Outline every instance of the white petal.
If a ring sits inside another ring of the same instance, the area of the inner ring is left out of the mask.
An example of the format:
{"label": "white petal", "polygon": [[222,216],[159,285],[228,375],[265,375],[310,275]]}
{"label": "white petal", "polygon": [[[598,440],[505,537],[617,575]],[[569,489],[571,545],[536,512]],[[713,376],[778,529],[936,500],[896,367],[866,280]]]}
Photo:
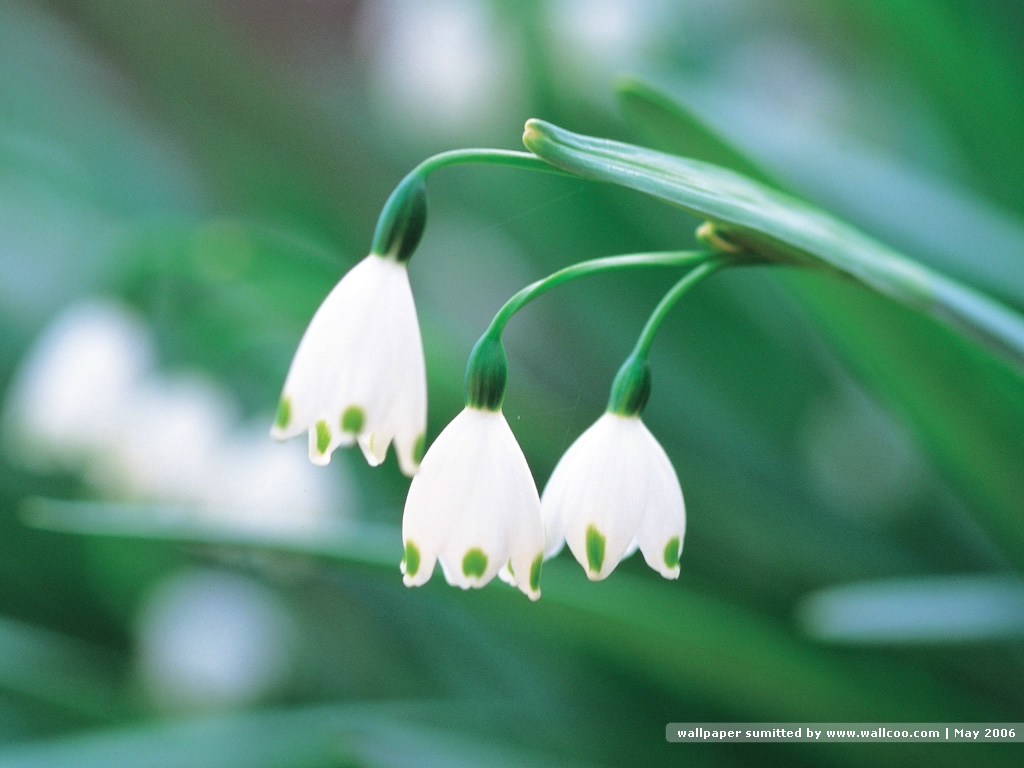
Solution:
{"label": "white petal", "polygon": [[339,445],[338,430],[332,430],[329,419],[324,415],[320,415],[308,429],[308,447],[310,461],[317,466],[326,466],[330,461],[331,452]]}
{"label": "white petal", "polygon": [[395,440],[395,450],[401,471],[408,477],[412,477],[418,472],[424,448],[425,434],[425,427],[414,435],[411,431],[397,434]]}
{"label": "white petal", "polygon": [[649,464],[652,469],[643,515],[637,534],[638,543],[648,565],[667,578],[677,578],[680,571],[678,562],[685,533],[685,510],[683,498],[677,475],[665,451],[641,422]]}
{"label": "white petal", "polygon": [[[545,491],[542,507],[545,521],[553,531],[557,530],[558,520],[562,524],[567,542],[574,555],[592,578],[601,578],[601,572],[608,561],[607,552],[608,512],[601,509],[609,502],[602,478],[606,479],[613,468],[607,465],[611,455],[606,447],[611,441],[609,431],[614,429],[614,424],[605,419],[600,419],[583,433],[566,452],[555,469]],[[593,549],[588,557],[587,550],[588,528],[593,526],[603,542],[598,551]],[[600,517],[599,524],[593,519],[595,515]],[[549,541],[547,549],[553,548]]]}
{"label": "white petal", "polygon": [[548,481],[543,493],[541,503],[542,517],[545,533],[545,560],[555,556],[565,547],[565,516],[572,494],[578,491],[573,480],[580,470],[578,465],[588,460],[586,452],[581,450],[575,450],[575,443],[562,457]]}
{"label": "white petal", "polygon": [[449,584],[465,588],[482,586],[491,580],[508,560],[508,533],[506,521],[517,500],[514,486],[515,456],[518,446],[513,443],[511,450],[506,437],[507,425],[501,414],[477,409],[466,409],[467,418],[478,423],[475,442],[467,447],[472,460],[464,465],[466,472],[459,480],[459,492],[464,497],[461,513],[439,555]]}
{"label": "white petal", "polygon": [[643,459],[635,450],[632,429],[635,419],[606,413],[592,428],[587,468],[576,476],[586,485],[577,491],[582,503],[568,508],[566,516],[567,542],[579,562],[585,566],[589,578],[596,580],[605,578],[619,562],[635,536],[642,514],[642,494],[646,485],[648,468]]}
{"label": "white petal", "polygon": [[411,477],[417,472],[422,454],[426,430],[427,408],[426,373],[420,331],[407,273],[404,267],[399,277],[404,281],[404,290],[393,292],[402,299],[396,301],[392,309],[397,333],[393,347],[395,351],[392,374],[394,381],[400,385],[395,392],[389,415],[389,433],[394,436],[396,452],[402,472]]}
{"label": "white petal", "polygon": [[471,474],[474,452],[484,426],[474,411],[466,409],[450,422],[432,444],[410,486],[403,515],[403,540],[408,558],[412,547],[412,555],[419,561],[404,569],[407,586],[418,586],[430,579],[438,555],[449,537],[453,526],[461,519],[466,500],[463,485]]}
{"label": "white petal", "polygon": [[519,496],[516,506],[518,513],[509,518],[509,555],[508,566],[510,581],[532,600],[537,600],[540,596],[540,572],[544,555],[545,536],[540,511],[540,503],[535,485],[524,457],[520,451],[519,456],[522,461],[521,477],[526,477],[523,481],[517,483]]}
{"label": "white petal", "polygon": [[363,334],[371,305],[382,281],[381,257],[369,256],[353,267],[332,290],[315,313],[298,346],[283,387],[282,400],[288,401],[289,417],[286,424],[275,424],[273,435],[279,439],[292,437],[314,425],[315,421],[327,412],[335,399],[338,382],[345,367],[351,364],[350,356],[355,341]]}
{"label": "white petal", "polygon": [[[538,558],[542,558],[543,536],[539,500],[529,467],[504,417],[499,413],[480,411],[489,421],[486,442],[480,446],[476,472],[469,495],[470,505],[465,511],[466,518],[456,528],[441,557],[450,582],[459,586],[481,586],[490,581],[510,560],[514,575],[510,580],[522,591],[534,600],[539,597],[539,570]],[[477,548],[486,556],[486,568],[482,574],[467,573],[466,554]]]}
{"label": "white petal", "polygon": [[377,433],[365,433],[358,438],[358,444],[368,464],[374,467],[379,466],[385,459],[390,439]]}
{"label": "white petal", "polygon": [[[398,439],[396,447],[403,472],[409,476],[415,474],[418,464],[415,452],[426,429],[426,374],[419,327],[407,271],[404,265],[386,261],[387,271],[384,279],[387,302],[374,309],[378,314],[373,325],[380,338],[370,340],[374,347],[367,350],[367,357],[377,356],[374,365],[366,367],[376,369],[373,379],[363,377],[360,388],[346,397],[365,403],[366,422],[360,437],[360,444],[369,463],[375,465],[382,462],[392,441]],[[340,414],[344,412],[343,403],[336,408]]]}

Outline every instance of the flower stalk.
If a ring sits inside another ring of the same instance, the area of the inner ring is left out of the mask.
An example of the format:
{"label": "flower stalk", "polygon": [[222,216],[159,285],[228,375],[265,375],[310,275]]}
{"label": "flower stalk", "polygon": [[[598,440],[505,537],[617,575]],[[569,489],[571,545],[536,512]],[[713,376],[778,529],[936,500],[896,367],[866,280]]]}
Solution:
{"label": "flower stalk", "polygon": [[[466,386],[467,406],[492,410],[500,409],[504,396],[507,382],[507,362],[501,339],[504,328],[512,317],[528,303],[550,290],[569,281],[585,276],[641,267],[681,267],[697,265],[688,277],[701,269],[697,277],[679,288],[683,281],[672,290],[678,293],[661,312],[661,318],[674,301],[694,283],[712,270],[705,267],[714,260],[715,264],[723,263],[722,258],[711,252],[698,250],[644,253],[603,257],[578,263],[562,269],[521,289],[502,306],[471,352],[466,371]],[[651,337],[660,321],[660,317],[649,331]]]}
{"label": "flower stalk", "polygon": [[425,184],[427,177],[435,171],[450,166],[469,164],[482,164],[507,166],[562,175],[570,175],[542,160],[532,153],[519,151],[474,148],[448,151],[433,156],[423,161],[405,176],[392,192],[380,213],[371,245],[370,253],[391,258],[403,264],[410,259],[419,243],[426,225],[427,205]]}
{"label": "flower stalk", "polygon": [[686,250],[684,251],[650,252],[597,258],[573,264],[529,285],[522,289],[506,302],[493,319],[485,335],[499,335],[513,315],[534,299],[552,289],[569,281],[586,276],[642,267],[690,267],[700,265],[717,256],[713,252],[702,250]]}
{"label": "flower stalk", "polygon": [[646,323],[633,350],[616,375],[611,388],[607,412],[628,416],[641,414],[650,396],[651,378],[647,357],[654,337],[663,320],[680,297],[699,282],[728,263],[722,257],[713,257],[701,262],[674,285],[660,301]]}
{"label": "flower stalk", "polygon": [[681,296],[706,277],[728,263],[728,256],[704,254],[704,258],[671,288],[659,302],[644,327],[635,346],[613,380],[606,412],[572,444],[557,465],[542,496],[541,507],[545,528],[545,555],[552,558],[566,543],[591,580],[605,579],[621,560],[639,549],[648,565],[667,578],[677,578],[686,522],[684,501],[678,478],[667,454],[639,417],[651,393],[651,376],[647,358],[654,336],[665,317]]}

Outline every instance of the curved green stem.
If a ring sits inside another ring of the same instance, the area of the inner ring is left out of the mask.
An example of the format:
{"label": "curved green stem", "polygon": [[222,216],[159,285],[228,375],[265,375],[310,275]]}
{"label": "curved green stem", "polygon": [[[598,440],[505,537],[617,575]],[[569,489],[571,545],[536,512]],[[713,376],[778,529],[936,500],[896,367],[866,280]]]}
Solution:
{"label": "curved green stem", "polygon": [[401,262],[408,261],[418,244],[424,228],[426,219],[425,179],[433,172],[445,167],[464,164],[484,164],[509,166],[567,176],[572,175],[550,164],[531,153],[519,151],[477,148],[447,151],[433,156],[423,161],[405,176],[390,195],[379,215],[371,246],[370,253],[391,257]]}
{"label": "curved green stem", "polygon": [[699,264],[676,283],[661,299],[647,321],[631,353],[618,371],[612,384],[606,412],[629,416],[638,415],[644,408],[650,395],[651,379],[647,357],[654,337],[661,323],[680,297],[701,280],[731,262],[720,255],[716,255]]}
{"label": "curved green stem", "polygon": [[569,176],[576,176],[554,166],[530,152],[482,148],[470,148],[447,151],[430,157],[423,161],[407,174],[407,178],[413,176],[423,179],[438,169],[455,165],[474,164],[502,165]]}
{"label": "curved green stem", "polygon": [[566,282],[583,276],[639,267],[682,267],[702,264],[716,256],[710,251],[694,250],[632,254],[598,258],[578,263],[562,269],[522,289],[506,302],[493,319],[485,335],[500,336],[505,326],[512,316],[528,303],[545,292]]}
{"label": "curved green stem", "polygon": [[719,257],[706,260],[684,276],[665,294],[652,313],[640,334],[631,356],[646,360],[654,336],[663,320],[679,298],[698,282],[727,264],[727,262]]}
{"label": "curved green stem", "polygon": [[706,251],[675,251],[624,255],[599,258],[571,265],[531,284],[518,292],[504,304],[474,347],[467,363],[466,380],[467,406],[491,410],[499,410],[504,397],[507,380],[507,365],[501,338],[504,327],[514,314],[535,298],[553,288],[566,282],[583,276],[639,267],[681,267],[697,265],[697,270],[713,259],[716,263],[723,259],[721,255]]}

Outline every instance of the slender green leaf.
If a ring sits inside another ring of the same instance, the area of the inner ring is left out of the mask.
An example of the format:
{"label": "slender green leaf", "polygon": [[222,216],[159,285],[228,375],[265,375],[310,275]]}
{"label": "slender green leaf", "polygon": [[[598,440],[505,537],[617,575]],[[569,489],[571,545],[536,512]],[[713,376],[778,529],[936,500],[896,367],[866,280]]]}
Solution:
{"label": "slender green leaf", "polygon": [[[301,709],[215,715],[126,727],[9,748],[0,752],[0,768],[40,768],[63,765],[78,768],[240,768],[367,768],[380,766],[457,768],[461,766],[564,766],[564,759],[520,750],[493,736],[481,737],[477,718],[483,710],[496,719],[500,714],[493,702],[448,703],[436,702],[399,702],[376,705],[324,706]],[[500,711],[502,719],[515,720],[504,706]]]}
{"label": "slender green leaf", "polygon": [[40,498],[32,498],[23,503],[22,518],[30,526],[49,530],[88,535],[151,539],[178,542],[199,542],[215,545],[260,548],[319,557],[326,557],[396,568],[401,558],[401,533],[390,526],[360,521],[344,520],[307,530],[277,531],[239,525],[226,525],[208,522],[199,510],[181,506],[68,501]]}
{"label": "slender green leaf", "polygon": [[621,111],[646,146],[724,166],[776,188],[793,192],[836,214],[925,265],[979,289],[1020,311],[1024,306],[1024,222],[1010,210],[968,188],[962,174],[956,177],[880,148],[832,128],[802,126],[798,117],[766,114],[739,94],[714,91],[713,97],[690,80],[666,85],[665,92],[632,76],[622,76],[615,81]]}
{"label": "slender green leaf", "polygon": [[811,636],[828,642],[872,644],[932,644],[1016,640],[1024,639],[1024,580],[1014,577],[975,575],[971,576],[938,576],[875,580],[847,584],[815,591],[803,600],[798,612],[806,632]]}
{"label": "slender green leaf", "polygon": [[725,142],[711,126],[694,113],[682,107],[666,94],[642,80],[623,74],[616,79],[615,86],[621,109],[628,121],[640,130],[643,138],[664,151],[683,156],[695,158],[728,168],[770,186],[779,186],[766,171],[736,148]]}
{"label": "slender green leaf", "polygon": [[556,166],[585,177],[629,187],[676,205],[715,224],[717,233],[740,249],[760,255],[768,261],[831,270],[859,282],[877,292],[946,320],[1024,368],[1024,319],[989,298],[916,263],[822,211],[721,166],[609,140],[575,134],[539,120],[529,120],[524,135],[524,145]]}

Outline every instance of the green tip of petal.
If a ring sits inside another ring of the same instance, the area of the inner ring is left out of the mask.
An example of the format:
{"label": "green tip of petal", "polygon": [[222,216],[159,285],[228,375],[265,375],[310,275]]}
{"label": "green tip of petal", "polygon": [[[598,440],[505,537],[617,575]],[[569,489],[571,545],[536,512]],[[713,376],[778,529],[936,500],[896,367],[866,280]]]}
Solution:
{"label": "green tip of petal", "polygon": [[679,537],[673,537],[666,545],[663,558],[667,568],[672,569],[676,568],[679,564],[680,548],[680,541]]}
{"label": "green tip of petal", "polygon": [[413,542],[407,541],[405,545],[405,552],[403,560],[406,575],[412,577],[416,575],[420,565],[420,554],[418,549]]}
{"label": "green tip of petal", "polygon": [[331,434],[329,426],[325,420],[320,420],[316,422],[316,446],[319,453],[322,454],[326,453],[331,441]]}
{"label": "green tip of petal", "polygon": [[469,549],[463,559],[462,566],[463,573],[468,577],[479,577],[483,575],[487,567],[487,557],[481,549],[477,548]]}
{"label": "green tip of petal", "polygon": [[358,434],[362,429],[365,422],[365,413],[361,407],[353,405],[347,408],[343,413],[340,420],[341,429],[345,432],[353,434]]}
{"label": "green tip of petal", "polygon": [[426,437],[424,432],[417,439],[413,448],[413,460],[417,465],[421,463],[426,450]]}
{"label": "green tip of petal", "polygon": [[539,590],[540,581],[543,559],[543,552],[536,557],[531,566],[529,582],[530,589],[535,592]]}
{"label": "green tip of petal", "polygon": [[275,419],[275,425],[278,429],[283,430],[287,428],[291,420],[292,413],[290,397],[282,396],[279,403]]}
{"label": "green tip of petal", "polygon": [[590,570],[596,573],[600,572],[604,561],[606,538],[597,530],[595,526],[589,525],[586,531],[586,550],[587,558]]}

